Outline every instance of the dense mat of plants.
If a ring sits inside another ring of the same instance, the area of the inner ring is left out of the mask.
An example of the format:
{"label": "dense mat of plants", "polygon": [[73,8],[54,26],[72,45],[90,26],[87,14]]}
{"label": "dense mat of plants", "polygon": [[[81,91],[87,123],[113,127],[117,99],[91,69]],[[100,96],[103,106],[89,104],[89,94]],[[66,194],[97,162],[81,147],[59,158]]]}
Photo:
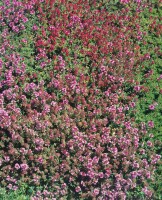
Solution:
{"label": "dense mat of plants", "polygon": [[10,199],[16,195],[26,194],[26,199],[30,197],[34,200],[39,199],[101,199],[105,200],[132,199],[160,199],[161,167],[157,167],[161,152],[160,146],[161,142],[161,82],[162,77],[161,54],[161,35],[162,31],[161,18],[161,1],[131,1],[127,0],[113,1],[92,1],[80,0],[76,1],[56,0],[2,0],[0,4],[0,30],[1,34],[0,45],[0,150],[0,198],[8,194]]}
{"label": "dense mat of plants", "polygon": [[[148,61],[142,63],[140,73],[138,73],[138,79],[139,83],[145,87],[146,91],[138,94],[137,115],[137,121],[142,121],[146,123],[149,121],[153,121],[154,125],[153,129],[149,130],[149,131],[154,137],[150,139],[154,143],[154,147],[153,147],[158,154],[161,154],[162,147],[161,143],[162,139],[162,126],[161,122],[162,118],[162,58],[162,36],[161,38],[162,30],[162,5],[155,0],[151,5],[142,12],[140,16],[141,18],[141,30],[146,33],[144,39],[143,43],[140,43],[141,54],[149,53],[150,57]],[[160,162],[156,174],[156,181],[151,183],[154,190],[155,195],[154,199],[162,199],[162,191],[161,187],[162,181],[161,174],[162,170]]]}

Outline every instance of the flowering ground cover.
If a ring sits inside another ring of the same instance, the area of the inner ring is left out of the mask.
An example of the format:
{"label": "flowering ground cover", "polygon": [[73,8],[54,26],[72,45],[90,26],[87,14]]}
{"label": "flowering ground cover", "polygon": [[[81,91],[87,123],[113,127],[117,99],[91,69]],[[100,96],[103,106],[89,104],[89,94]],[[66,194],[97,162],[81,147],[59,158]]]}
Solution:
{"label": "flowering ground cover", "polygon": [[97,1],[78,0],[74,1],[66,0],[2,0],[0,4],[0,30],[1,34],[0,41],[0,161],[0,198],[5,199],[12,199],[16,198],[37,200],[46,199],[93,199],[105,200],[144,199],[161,199],[161,168],[160,164],[161,152],[161,123],[162,103],[161,99],[162,89],[162,63],[161,59],[162,33],[162,0],[147,1],[143,0]]}

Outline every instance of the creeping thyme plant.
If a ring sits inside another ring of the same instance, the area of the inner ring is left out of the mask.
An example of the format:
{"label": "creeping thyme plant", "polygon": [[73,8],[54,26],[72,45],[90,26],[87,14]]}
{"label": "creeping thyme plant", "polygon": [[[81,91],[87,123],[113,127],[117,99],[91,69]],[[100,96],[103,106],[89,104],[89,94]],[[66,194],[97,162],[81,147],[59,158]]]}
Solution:
{"label": "creeping thyme plant", "polygon": [[160,199],[160,179],[161,169],[159,165],[161,151],[160,147],[161,143],[161,96],[162,92],[161,83],[162,76],[161,49],[162,42],[161,38],[162,30],[162,4],[161,0],[150,1],[140,0],[101,1],[75,0],[2,0],[0,6],[0,97],[0,197],[10,199],[16,195],[22,195],[20,191],[25,195],[21,198],[34,200],[49,199],[121,200],[128,199]]}

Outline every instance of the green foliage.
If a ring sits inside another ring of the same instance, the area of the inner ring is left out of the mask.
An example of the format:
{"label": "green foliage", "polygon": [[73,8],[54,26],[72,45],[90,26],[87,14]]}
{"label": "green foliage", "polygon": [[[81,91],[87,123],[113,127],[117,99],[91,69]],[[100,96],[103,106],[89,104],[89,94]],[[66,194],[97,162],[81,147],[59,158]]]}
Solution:
{"label": "green foliage", "polygon": [[30,198],[30,196],[26,195],[25,194],[24,188],[23,187],[17,190],[18,191],[13,191],[7,192],[4,188],[0,188],[0,199],[3,200],[29,200]]}
{"label": "green foliage", "polygon": [[[162,7],[158,6],[157,7],[158,1],[152,1],[152,9],[151,13],[149,8],[144,9],[142,13],[141,11],[140,17],[141,21],[140,20],[141,31],[145,33],[144,39],[145,43],[141,43],[139,42],[141,54],[144,55],[149,52],[150,56],[150,60],[147,60],[141,63],[141,68],[140,73],[138,73],[137,79],[140,84],[148,88],[147,92],[143,93],[143,96],[138,95],[138,101],[137,106],[136,119],[139,123],[142,121],[147,122],[151,120],[154,122],[155,126],[154,128],[149,130],[149,133],[153,133],[154,136],[153,141],[158,145],[155,145],[155,149],[157,153],[162,155],[162,123],[161,125],[162,117],[162,95],[159,90],[162,89],[162,80],[158,80],[158,79],[162,73],[161,47],[162,45],[162,33],[159,35],[157,35],[159,25],[161,25],[162,11]],[[155,184],[152,184],[152,188],[155,192],[154,199],[162,199],[161,193],[162,194],[161,188],[162,182],[161,176],[162,172],[162,168],[160,164],[156,172],[156,178]],[[148,106],[154,102],[158,103],[154,110],[150,110]],[[153,73],[147,77],[145,76],[151,69]]]}

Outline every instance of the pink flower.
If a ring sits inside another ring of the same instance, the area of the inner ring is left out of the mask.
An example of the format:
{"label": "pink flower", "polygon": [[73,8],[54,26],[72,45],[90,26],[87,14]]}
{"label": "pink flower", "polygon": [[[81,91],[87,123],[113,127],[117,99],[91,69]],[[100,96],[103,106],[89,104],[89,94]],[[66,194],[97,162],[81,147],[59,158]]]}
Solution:
{"label": "pink flower", "polygon": [[37,191],[36,195],[39,196],[41,196],[43,194],[39,191]]}
{"label": "pink flower", "polygon": [[4,156],[5,162],[9,162],[10,160],[9,156]]}
{"label": "pink flower", "polygon": [[151,141],[147,141],[147,146],[152,147],[152,142]]}
{"label": "pink flower", "polygon": [[75,189],[76,192],[80,192],[81,190],[80,186],[77,186]]}
{"label": "pink flower", "polygon": [[136,104],[135,102],[131,102],[130,105],[131,108],[133,108],[137,105]]}
{"label": "pink flower", "polygon": [[7,187],[7,188],[12,189],[12,184],[9,184]]}
{"label": "pink flower", "polygon": [[29,168],[27,164],[20,164],[22,170],[25,171]]}
{"label": "pink flower", "polygon": [[32,28],[34,31],[38,30],[38,28],[35,24]]}
{"label": "pink flower", "polygon": [[13,190],[17,191],[16,190],[19,188],[17,186],[13,186]]}
{"label": "pink flower", "polygon": [[129,0],[120,0],[120,3],[126,4],[129,3]]}
{"label": "pink flower", "polygon": [[135,171],[131,172],[131,175],[134,180],[138,175],[139,174]]}
{"label": "pink flower", "polygon": [[157,79],[159,82],[161,78],[162,80],[162,73],[158,79],[157,77]]}
{"label": "pink flower", "polygon": [[153,121],[150,121],[149,120],[148,125],[150,128],[154,128],[154,122]]}
{"label": "pink flower", "polygon": [[134,169],[135,168],[139,168],[139,164],[135,162],[133,164]]}
{"label": "pink flower", "polygon": [[155,108],[158,104],[159,103],[155,102],[149,106],[149,108],[150,110],[154,110]]}
{"label": "pink flower", "polygon": [[152,195],[152,191],[148,190],[149,189],[145,186],[142,190],[146,195],[146,196],[151,197]]}
{"label": "pink flower", "polygon": [[20,40],[22,41],[22,42],[27,44],[27,40],[25,39]]}
{"label": "pink flower", "polygon": [[99,189],[94,189],[93,193],[95,196],[99,194]]}
{"label": "pink flower", "polygon": [[150,110],[154,110],[155,108],[155,107],[152,103],[149,107]]}
{"label": "pink flower", "polygon": [[118,151],[119,150],[115,147],[113,147],[109,150],[114,154],[112,155],[117,155]]}
{"label": "pink flower", "polygon": [[151,133],[150,135],[149,133],[149,137],[152,138],[155,136]]}
{"label": "pink flower", "polygon": [[139,86],[134,86],[134,90],[137,92],[139,92],[141,89],[141,87]]}
{"label": "pink flower", "polygon": [[40,157],[36,160],[40,163],[43,163],[43,159],[44,158]]}
{"label": "pink flower", "polygon": [[111,173],[110,169],[106,169],[106,170],[105,174],[107,178],[111,175]]}
{"label": "pink flower", "polygon": [[100,178],[103,178],[104,176],[103,172],[100,172],[99,175]]}
{"label": "pink flower", "polygon": [[147,171],[146,173],[146,177],[149,178],[151,177],[150,171]]}
{"label": "pink flower", "polygon": [[28,20],[28,18],[24,17],[23,19],[22,17],[22,20],[25,24]]}
{"label": "pink flower", "polygon": [[49,192],[46,190],[44,190],[43,193],[45,196],[49,195]]}
{"label": "pink flower", "polygon": [[17,162],[15,165],[15,169],[18,169],[16,170],[20,169],[20,166]]}

